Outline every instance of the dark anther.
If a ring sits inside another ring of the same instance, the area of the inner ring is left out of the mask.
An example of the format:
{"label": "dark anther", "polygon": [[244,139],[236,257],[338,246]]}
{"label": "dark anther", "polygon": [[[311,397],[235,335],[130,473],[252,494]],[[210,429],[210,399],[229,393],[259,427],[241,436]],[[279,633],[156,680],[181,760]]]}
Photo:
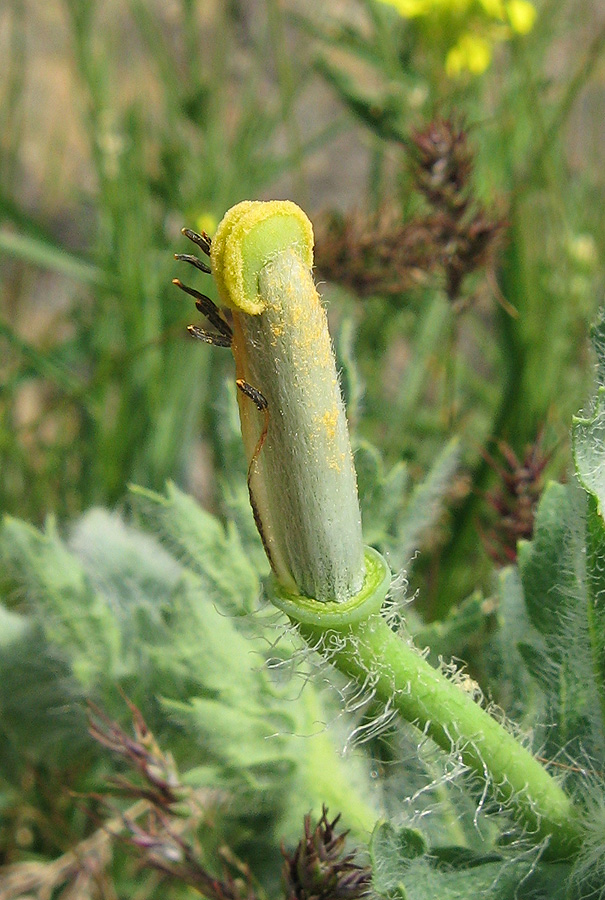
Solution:
{"label": "dark anther", "polygon": [[236,385],[241,392],[253,401],[259,411],[263,412],[268,409],[268,401],[260,391],[242,379],[236,379]]}
{"label": "dark anther", "polygon": [[201,234],[187,228],[183,228],[181,233],[185,236],[200,248],[206,255],[210,256],[211,238],[203,230]]}
{"label": "dark anther", "polygon": [[208,332],[194,325],[189,325],[188,328],[189,333],[195,338],[216,346],[225,347],[230,347],[232,339],[227,335]]}
{"label": "dark anther", "polygon": [[198,258],[190,254],[175,254],[174,256],[175,260],[184,261],[192,265],[203,272],[209,274],[211,273],[211,268],[206,264]]}
{"label": "dark anther", "polygon": [[194,289],[185,285],[178,279],[173,279],[172,283],[189,295],[196,299],[196,307],[223,336],[229,339],[229,344],[231,343],[232,335],[232,330],[228,323],[223,319],[218,308],[210,298]]}

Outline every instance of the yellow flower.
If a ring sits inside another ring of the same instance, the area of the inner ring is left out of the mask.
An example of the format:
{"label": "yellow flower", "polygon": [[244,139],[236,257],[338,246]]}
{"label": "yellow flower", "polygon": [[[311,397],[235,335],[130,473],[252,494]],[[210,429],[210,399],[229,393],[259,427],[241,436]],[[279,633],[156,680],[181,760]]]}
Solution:
{"label": "yellow flower", "polygon": [[401,0],[379,0],[383,3],[392,7],[404,18],[410,18],[424,15],[429,12],[429,8],[433,4],[428,0]]}
{"label": "yellow flower", "polygon": [[480,0],[480,4],[484,11],[492,18],[502,20],[505,16],[504,0]]}
{"label": "yellow flower", "polygon": [[[473,2],[473,0],[379,0],[379,2],[392,7],[404,18],[411,18],[423,16],[437,15],[445,13],[462,13],[466,12]],[[494,2],[494,0],[486,0],[486,2]]]}
{"label": "yellow flower", "polygon": [[537,12],[533,4],[527,0],[510,0],[506,4],[506,14],[510,25],[513,31],[519,34],[526,34],[532,30],[537,16]]}
{"label": "yellow flower", "polygon": [[477,75],[482,74],[491,64],[493,46],[498,41],[509,39],[515,34],[526,35],[533,28],[537,15],[534,4],[528,0],[377,0],[392,7],[404,18],[417,18],[424,17],[427,21],[427,34],[445,37],[447,49],[445,64],[447,75],[455,78],[465,71]]}
{"label": "yellow flower", "polygon": [[491,43],[486,39],[478,35],[470,33],[464,33],[458,41],[448,52],[446,58],[446,72],[451,77],[459,76],[464,70],[476,75],[481,74],[487,69],[491,61],[492,53]]}

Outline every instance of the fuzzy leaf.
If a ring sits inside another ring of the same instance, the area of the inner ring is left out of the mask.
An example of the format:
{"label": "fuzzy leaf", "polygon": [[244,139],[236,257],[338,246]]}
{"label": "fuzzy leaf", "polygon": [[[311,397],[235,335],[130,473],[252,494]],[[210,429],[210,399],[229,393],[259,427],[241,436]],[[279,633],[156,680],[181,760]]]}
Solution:
{"label": "fuzzy leaf", "polygon": [[600,386],[598,390],[593,411],[588,417],[575,417],[573,423],[573,439],[574,459],[578,476],[582,485],[596,500],[599,513],[602,517],[605,511],[605,386]]}
{"label": "fuzzy leaf", "polygon": [[[267,809],[282,810],[284,834],[295,835],[310,804],[319,810],[323,801],[342,812],[349,826],[362,833],[374,824],[375,814],[363,795],[367,792],[367,774],[353,753],[341,759],[338,741],[324,732],[321,724],[329,717],[314,685],[307,684],[303,693],[271,682],[268,671],[262,664],[266,643],[259,634],[241,635],[234,626],[239,620],[226,617],[204,598],[203,589],[191,573],[185,573],[181,588],[173,597],[174,647],[191,672],[197,670],[198,685],[187,701],[164,699],[163,708],[196,743],[188,751],[190,765],[197,764],[202,749],[202,758],[221,773],[220,783],[238,796],[249,812],[261,803]],[[169,665],[179,664],[173,657]],[[359,789],[352,792],[352,783]]]}
{"label": "fuzzy leaf", "polygon": [[364,386],[355,356],[355,326],[351,317],[344,319],[336,336],[335,345],[335,350],[340,377],[341,386],[350,430],[354,433],[361,414],[361,407],[364,391]]}
{"label": "fuzzy leaf", "polygon": [[26,634],[30,628],[31,624],[27,617],[14,612],[1,605],[0,606],[0,650],[2,650]]}
{"label": "fuzzy leaf", "polygon": [[179,668],[196,682],[195,690],[205,697],[217,699],[229,707],[262,708],[271,707],[275,693],[262,662],[260,639],[244,635],[236,628],[234,619],[224,615],[209,596],[202,581],[195,574],[186,571],[171,598],[168,621],[169,631],[165,645],[155,655],[155,663],[168,675],[175,668]]}
{"label": "fuzzy leaf", "polygon": [[420,832],[407,827],[397,830],[383,821],[377,825],[372,837],[370,848],[373,870],[373,888],[379,895],[400,900],[466,900],[473,897],[480,897],[484,900],[514,900],[521,897],[547,897],[551,900],[562,900],[567,896],[566,882],[570,872],[568,865],[538,864],[535,859],[522,857],[515,859],[503,859],[495,854],[479,855],[465,848],[449,847],[429,851]]}
{"label": "fuzzy leaf", "polygon": [[94,591],[82,565],[59,538],[52,520],[48,522],[44,533],[25,523],[8,516],[4,522],[1,535],[2,555],[13,576],[25,589],[28,607],[44,620],[44,631],[50,641],[72,659],[76,675],[84,686],[90,685],[99,671],[112,672],[119,652],[120,636],[112,611],[104,599]]}
{"label": "fuzzy leaf", "polygon": [[144,597],[153,602],[163,601],[174,589],[181,575],[182,569],[179,563],[161,546],[156,538],[128,526],[118,514],[97,508],[91,510],[78,520],[71,530],[68,542],[69,549],[79,558],[94,589],[106,597],[115,611],[116,605],[124,606],[136,605]]}
{"label": "fuzzy leaf", "polygon": [[400,462],[386,472],[381,455],[374,446],[366,442],[361,442],[355,446],[354,454],[363,524],[364,541],[369,544],[381,546],[392,543],[392,534],[396,527],[397,521],[403,514],[408,478],[406,465]]}
{"label": "fuzzy leaf", "polygon": [[424,480],[408,492],[409,478],[407,467],[401,462],[386,470],[380,452],[368,442],[359,442],[355,449],[355,465],[357,473],[364,537],[365,542],[377,546],[388,552],[390,564],[394,570],[410,568],[414,554],[419,549],[428,532],[434,527],[442,513],[444,497],[448,490],[459,462],[459,441],[453,438],[438,456]]}
{"label": "fuzzy leaf", "polygon": [[605,386],[605,307],[600,308],[597,319],[591,330],[591,337],[597,361],[596,375],[597,377],[597,384],[601,386]]}
{"label": "fuzzy leaf", "polygon": [[25,763],[40,763],[56,767],[72,760],[88,741],[85,732],[83,697],[67,662],[56,649],[49,646],[39,626],[27,618],[10,612],[0,605],[0,776],[18,785]]}
{"label": "fuzzy leaf", "polygon": [[573,552],[570,545],[569,524],[573,514],[572,500],[568,489],[565,485],[550,483],[544,491],[536,515],[533,540],[520,542],[518,559],[528,613],[532,624],[547,642],[551,641],[556,663],[560,662],[565,651],[559,640],[565,611],[575,590],[576,580],[568,553]]}
{"label": "fuzzy leaf", "polygon": [[573,485],[550,484],[545,490],[537,510],[533,540],[519,545],[519,567],[528,613],[537,635],[529,634],[519,648],[529,670],[542,687],[548,708],[547,717],[553,722],[546,748],[547,753],[555,753],[565,745],[571,754],[582,749],[601,761],[605,757],[604,722],[601,699],[601,686],[595,665],[594,630],[593,626],[594,602],[591,591],[585,539],[586,495]]}
{"label": "fuzzy leaf", "polygon": [[[605,734],[605,507],[605,386],[601,385],[597,391],[591,415],[584,417],[575,417],[573,424],[573,452],[578,478],[587,495],[585,522],[585,584],[587,595],[587,634],[592,657],[593,669],[600,706],[602,726]],[[605,379],[605,344],[602,333],[605,328],[603,314],[593,333],[598,359],[598,379]]]}
{"label": "fuzzy leaf", "polygon": [[543,690],[548,706],[548,718],[554,722],[546,749],[552,753],[565,746],[569,753],[588,753],[599,767],[605,760],[605,575],[603,563],[605,556],[605,523],[603,519],[605,496],[605,342],[605,321],[602,315],[592,332],[597,355],[597,390],[589,415],[573,419],[573,451],[579,485],[549,485],[543,495],[537,512],[533,540],[519,545],[519,566],[528,614],[537,634],[528,636],[519,647],[528,668]]}
{"label": "fuzzy leaf", "polygon": [[534,728],[537,715],[538,693],[519,656],[519,646],[531,630],[531,626],[524,600],[523,590],[518,569],[511,566],[501,570],[498,577],[499,585],[499,602],[497,612],[499,626],[492,642],[494,659],[492,666],[494,681],[493,689],[496,701],[519,723],[526,719]]}
{"label": "fuzzy leaf", "polygon": [[428,849],[425,839],[419,830],[405,827],[397,830],[389,822],[383,821],[376,824],[369,847],[373,871],[373,887],[380,894],[388,895],[399,890],[410,867],[411,861],[424,855]]}
{"label": "fuzzy leaf", "polygon": [[[179,551],[179,561],[151,534],[144,533],[108,511],[93,510],[76,523],[67,543],[50,527],[47,534],[11,519],[0,534],[0,550],[12,569],[11,591],[24,597],[32,620],[0,608],[0,777],[14,782],[29,750],[32,759],[58,763],[91,754],[82,702],[84,691],[114,718],[128,716],[118,688],[139,706],[159,739],[170,728],[173,746],[183,766],[197,767],[197,782],[229,789],[237,796],[232,818],[246,818],[255,835],[260,831],[259,816],[270,840],[297,838],[303,814],[327,801],[359,835],[367,833],[376,819],[369,797],[367,768],[353,753],[341,758],[342,736],[336,741],[324,724],[334,718],[312,684],[291,686],[280,670],[265,667],[267,655],[287,661],[292,649],[286,636],[276,650],[266,641],[266,619],[260,611],[254,616],[227,616],[225,609],[253,604],[260,587],[236,535],[225,532],[219,522],[173,488],[166,499],[151,500],[167,516],[158,518],[163,533]],[[83,766],[88,778],[86,790],[97,789],[97,771]]]}
{"label": "fuzzy leaf", "polygon": [[430,470],[422,482],[416,486],[406,505],[404,514],[398,524],[397,545],[395,549],[396,567],[408,567],[414,554],[420,547],[423,539],[429,530],[434,527],[442,513],[444,497],[451,486],[452,480],[460,459],[460,446],[457,438],[452,438],[439,454]]}
{"label": "fuzzy leaf", "polygon": [[284,735],[294,727],[294,720],[284,712],[280,714],[248,706],[244,697],[238,705],[228,705],[221,701],[193,697],[189,704],[166,702],[165,706],[175,718],[196,735],[205,753],[210,755],[211,759],[218,760],[227,771],[238,776],[245,775],[245,780],[255,791],[264,790],[271,783],[274,788],[283,783],[284,776],[292,772],[296,761],[288,754],[285,746]]}
{"label": "fuzzy leaf", "polygon": [[131,488],[137,504],[168,546],[180,560],[200,577],[207,591],[217,605],[227,614],[244,615],[250,613],[260,592],[259,578],[244,551],[238,534],[231,525],[225,530],[218,520],[205,511],[190,497],[181,492],[174,484],[168,483],[166,496],[136,487]]}
{"label": "fuzzy leaf", "polygon": [[408,622],[415,644],[420,648],[430,647],[429,658],[437,664],[440,657],[447,660],[453,657],[464,658],[464,652],[473,641],[477,641],[486,631],[490,611],[480,591],[476,591],[461,603],[450,609],[445,619],[421,625],[416,629]]}
{"label": "fuzzy leaf", "polygon": [[605,526],[602,513],[605,496],[605,388],[599,388],[591,416],[574,419],[574,457],[581,490],[574,486],[549,485],[543,495],[537,513],[533,541],[519,546],[519,566],[528,614],[537,634],[528,636],[519,647],[528,669],[542,687],[554,725],[549,735],[550,753],[565,745],[573,753],[569,741],[574,740],[576,752],[581,746],[597,760],[605,760],[605,576],[602,568],[605,555]]}

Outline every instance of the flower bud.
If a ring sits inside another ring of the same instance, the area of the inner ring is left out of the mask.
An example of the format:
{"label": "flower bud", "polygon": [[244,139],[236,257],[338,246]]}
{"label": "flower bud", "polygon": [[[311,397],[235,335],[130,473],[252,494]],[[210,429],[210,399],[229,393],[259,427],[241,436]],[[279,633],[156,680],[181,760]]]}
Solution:
{"label": "flower bud", "polygon": [[241,425],[249,466],[248,484],[256,522],[278,583],[288,591],[320,601],[344,602],[360,591],[364,581],[364,555],[358,494],[347,425],[325,313],[311,275],[313,238],[311,222],[295,204],[287,201],[257,202],[244,201],[228,211],[219,226],[211,247],[212,268],[223,303],[233,311],[233,341]]}

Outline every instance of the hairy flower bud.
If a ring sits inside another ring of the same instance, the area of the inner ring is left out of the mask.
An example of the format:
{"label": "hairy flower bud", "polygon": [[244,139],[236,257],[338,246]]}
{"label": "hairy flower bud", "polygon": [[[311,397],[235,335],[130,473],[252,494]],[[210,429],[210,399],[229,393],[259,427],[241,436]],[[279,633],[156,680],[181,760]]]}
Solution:
{"label": "hairy flower bud", "polygon": [[289,201],[244,202],[229,210],[219,226],[211,247],[212,269],[224,304],[233,310],[233,352],[235,359],[241,424],[249,465],[249,488],[256,521],[278,583],[288,591],[323,601],[344,602],[362,589],[365,569],[358,495],[345,413],[325,313],[311,274],[313,238],[311,223],[298,207]]}

